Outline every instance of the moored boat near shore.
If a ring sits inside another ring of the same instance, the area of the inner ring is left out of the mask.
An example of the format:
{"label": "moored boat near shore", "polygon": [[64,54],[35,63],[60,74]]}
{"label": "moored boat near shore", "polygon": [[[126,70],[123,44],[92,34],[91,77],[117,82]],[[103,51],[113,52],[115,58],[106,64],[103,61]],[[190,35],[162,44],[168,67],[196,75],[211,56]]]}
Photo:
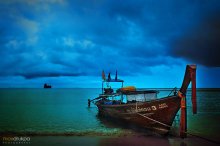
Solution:
{"label": "moored boat near shore", "polygon": [[[127,87],[123,87],[124,80],[119,80],[116,73],[115,79],[111,79],[110,73],[107,79],[105,78],[105,74],[103,70],[102,77],[103,80],[102,85],[102,93],[98,97],[88,101],[88,105],[90,106],[90,102],[92,102],[97,106],[99,111],[99,115],[106,117],[109,117],[127,122],[145,128],[153,130],[161,134],[167,134],[171,127],[174,119],[179,109],[181,108],[180,127],[180,136],[184,138],[186,135],[186,130],[187,126],[186,119],[186,93],[189,83],[192,82],[192,97],[193,113],[196,113],[196,65],[187,65],[183,82],[181,87],[179,91],[173,90],[173,95],[168,95],[167,97],[157,98],[158,91],[154,90],[138,90],[132,86]],[[122,87],[118,89],[114,92],[110,85],[111,82],[117,82],[122,84]],[[108,85],[104,88],[104,84]]]}

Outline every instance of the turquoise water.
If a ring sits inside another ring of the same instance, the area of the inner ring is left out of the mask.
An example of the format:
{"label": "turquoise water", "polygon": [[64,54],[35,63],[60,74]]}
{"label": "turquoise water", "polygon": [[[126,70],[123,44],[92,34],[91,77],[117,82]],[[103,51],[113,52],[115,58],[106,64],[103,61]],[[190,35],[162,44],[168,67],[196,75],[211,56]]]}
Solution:
{"label": "turquoise water", "polygon": [[54,134],[74,134],[78,135],[95,134],[99,135],[106,134],[112,134],[120,132],[120,129],[114,128],[106,128],[96,117],[97,113],[97,109],[93,104],[90,109],[87,106],[87,99],[95,97],[99,94],[100,89],[0,89],[0,132],[19,132],[23,133]]}
{"label": "turquoise water", "polygon": [[[116,135],[132,133],[132,130],[126,129],[122,127],[112,125],[110,126],[97,117],[97,109],[93,104],[89,109],[87,106],[87,98],[91,99],[97,97],[101,89],[0,89],[0,133],[11,132],[21,133],[57,135],[67,134],[83,136],[84,135]],[[219,139],[218,133],[220,130],[220,90],[197,90],[198,110],[198,115],[192,115],[190,90],[187,95],[188,119],[188,127],[189,131],[205,136]],[[159,97],[167,96],[172,89],[160,89]]]}

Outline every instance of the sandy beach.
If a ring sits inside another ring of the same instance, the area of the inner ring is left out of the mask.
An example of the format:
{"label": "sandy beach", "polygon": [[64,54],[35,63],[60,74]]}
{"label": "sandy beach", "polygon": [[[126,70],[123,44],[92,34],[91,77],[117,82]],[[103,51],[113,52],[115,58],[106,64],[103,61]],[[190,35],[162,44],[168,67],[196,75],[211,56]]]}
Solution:
{"label": "sandy beach", "polygon": [[[187,138],[183,139],[176,136],[164,136],[152,134],[137,133],[135,132],[136,133],[126,135],[108,136],[95,136],[91,135],[85,136],[61,135],[28,135],[18,135],[10,134],[2,135],[1,133],[1,144],[6,145],[19,145],[40,146],[48,146],[52,145],[59,146],[113,146],[218,146],[220,143],[219,139],[202,139],[202,138],[189,135],[188,136]],[[28,141],[24,142],[4,141],[3,137],[28,137],[29,139]]]}
{"label": "sandy beach", "polygon": [[[177,138],[157,137],[152,136],[148,137],[144,136],[131,136],[117,137],[99,136],[95,136],[95,137],[91,136],[87,137],[88,136],[31,136],[30,138],[30,142],[25,143],[21,143],[18,145],[40,146],[38,145],[45,146],[53,145],[58,146],[58,145],[73,146],[146,146],[197,146],[216,146],[220,144],[210,142],[202,139],[191,137],[189,137],[185,139]],[[17,143],[3,143],[3,145],[17,145]]]}

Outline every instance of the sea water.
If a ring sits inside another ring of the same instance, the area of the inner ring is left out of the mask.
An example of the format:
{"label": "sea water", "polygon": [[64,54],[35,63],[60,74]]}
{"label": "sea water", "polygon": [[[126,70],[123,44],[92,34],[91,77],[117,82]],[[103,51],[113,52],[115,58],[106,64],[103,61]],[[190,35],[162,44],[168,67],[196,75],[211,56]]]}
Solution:
{"label": "sea water", "polygon": [[[113,136],[128,134],[133,132],[132,129],[126,129],[117,125],[108,124],[97,116],[98,110],[96,106],[92,104],[90,108],[88,106],[88,99],[92,99],[98,96],[100,92],[100,89],[86,89],[82,88],[70,89],[57,89],[54,88],[50,89],[0,89],[0,134],[9,133],[31,134],[36,135],[62,135],[91,136],[105,136],[109,135]],[[187,111],[188,131],[195,133],[201,136],[211,137],[216,139],[220,138],[219,134],[220,128],[220,89],[198,89],[197,94],[198,113],[195,115],[192,114],[191,91],[187,91]],[[158,98],[163,97],[168,95],[172,89],[156,89],[160,91]]]}

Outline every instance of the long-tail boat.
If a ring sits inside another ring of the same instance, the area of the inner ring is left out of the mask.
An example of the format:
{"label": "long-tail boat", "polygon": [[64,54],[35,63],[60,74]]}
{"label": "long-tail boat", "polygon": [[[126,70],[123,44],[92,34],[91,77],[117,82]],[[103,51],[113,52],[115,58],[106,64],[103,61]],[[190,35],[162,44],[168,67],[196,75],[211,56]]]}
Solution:
{"label": "long-tail boat", "polygon": [[[102,93],[97,98],[91,99],[93,100],[88,99],[88,104],[90,107],[90,102],[92,102],[97,106],[99,111],[99,115],[116,119],[122,120],[139,126],[145,128],[153,130],[162,134],[167,134],[171,127],[177,113],[181,108],[180,123],[180,137],[185,138],[187,135],[187,125],[186,121],[187,117],[186,112],[186,94],[189,83],[191,82],[192,88],[192,98],[193,113],[195,114],[197,113],[196,92],[196,65],[187,65],[182,85],[179,91],[174,91],[172,95],[168,95],[167,97],[157,98],[158,91],[154,90],[138,90],[132,86],[127,87],[123,87],[123,80],[118,79],[116,70],[115,79],[111,79],[110,73],[106,80],[104,70],[102,73]],[[110,85],[110,82],[117,82],[122,83],[122,87],[118,89],[114,92]],[[104,88],[104,83],[108,84],[106,88]]]}

